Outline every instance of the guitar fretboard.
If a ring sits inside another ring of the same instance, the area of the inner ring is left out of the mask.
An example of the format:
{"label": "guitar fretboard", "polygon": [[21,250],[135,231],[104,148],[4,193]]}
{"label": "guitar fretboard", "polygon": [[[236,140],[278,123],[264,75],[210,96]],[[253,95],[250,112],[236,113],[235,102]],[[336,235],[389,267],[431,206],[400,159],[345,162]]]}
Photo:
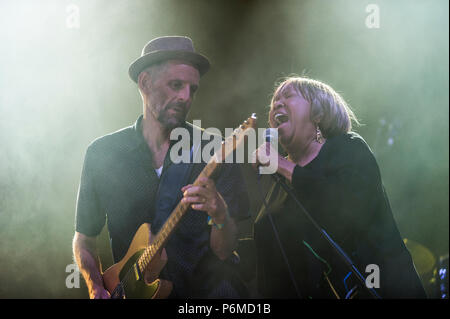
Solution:
{"label": "guitar fretboard", "polygon": [[[143,272],[151,261],[157,252],[162,248],[173,231],[176,227],[183,216],[188,211],[190,204],[188,203],[179,202],[178,204],[155,237],[151,245],[148,246],[138,260],[137,263],[141,272]],[[215,161],[213,157],[203,169],[195,181],[193,185],[197,185],[199,178],[204,177],[210,178],[219,166],[220,164]]]}

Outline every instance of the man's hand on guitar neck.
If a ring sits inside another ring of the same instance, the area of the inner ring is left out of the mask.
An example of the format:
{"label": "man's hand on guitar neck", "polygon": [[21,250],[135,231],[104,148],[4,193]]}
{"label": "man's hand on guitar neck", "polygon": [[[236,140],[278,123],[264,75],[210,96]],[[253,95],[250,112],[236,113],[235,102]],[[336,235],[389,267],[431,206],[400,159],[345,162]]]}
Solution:
{"label": "man's hand on guitar neck", "polygon": [[229,214],[227,204],[216,188],[213,180],[206,178],[199,178],[197,186],[191,184],[184,186],[181,190],[183,193],[183,202],[191,204],[192,209],[206,212],[211,218],[213,223],[221,227],[212,227],[210,245],[215,254],[222,260],[226,260],[237,246],[237,227],[233,219]]}
{"label": "man's hand on guitar neck", "polygon": [[198,183],[199,181],[198,187],[191,184],[184,186],[181,190],[183,193],[184,197],[182,201],[190,204],[193,209],[206,212],[212,219],[215,224],[225,224],[229,216],[228,215],[227,205],[222,197],[217,191],[213,180],[206,178],[199,178]]}

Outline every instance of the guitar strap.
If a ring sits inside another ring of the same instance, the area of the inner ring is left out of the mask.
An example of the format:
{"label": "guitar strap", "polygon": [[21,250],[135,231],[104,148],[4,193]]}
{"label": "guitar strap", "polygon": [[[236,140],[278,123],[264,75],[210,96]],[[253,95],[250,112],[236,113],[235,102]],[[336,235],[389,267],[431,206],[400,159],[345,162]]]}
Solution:
{"label": "guitar strap", "polygon": [[[189,163],[171,163],[169,158],[170,154],[170,149],[168,152],[164,165],[163,171],[161,175],[157,192],[155,199],[155,210],[154,219],[152,223],[152,233],[156,234],[162,226],[181,199],[183,195],[181,191],[182,187],[188,184],[194,165],[194,158],[198,155],[201,150],[200,144],[194,144],[191,145],[190,154],[190,159]],[[199,128],[193,127],[194,130]]]}

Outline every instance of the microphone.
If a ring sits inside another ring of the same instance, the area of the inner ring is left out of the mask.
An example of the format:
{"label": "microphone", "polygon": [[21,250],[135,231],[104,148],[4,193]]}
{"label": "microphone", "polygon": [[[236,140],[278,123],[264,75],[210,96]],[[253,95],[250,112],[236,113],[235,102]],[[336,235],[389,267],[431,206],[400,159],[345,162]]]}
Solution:
{"label": "microphone", "polygon": [[278,129],[274,128],[267,128],[265,131],[265,141],[271,143],[273,147],[276,144],[274,143],[278,143]]}
{"label": "microphone", "polygon": [[[270,154],[268,158],[266,159],[271,159],[271,161],[269,161],[269,166],[259,166],[258,169],[258,175],[261,174],[272,174],[276,173],[278,166],[278,160],[274,161],[274,159],[278,159],[278,154]],[[272,148],[277,152],[278,150],[278,129],[274,128],[267,128],[264,132],[264,138],[266,143],[270,143]],[[265,153],[264,156],[268,156]]]}

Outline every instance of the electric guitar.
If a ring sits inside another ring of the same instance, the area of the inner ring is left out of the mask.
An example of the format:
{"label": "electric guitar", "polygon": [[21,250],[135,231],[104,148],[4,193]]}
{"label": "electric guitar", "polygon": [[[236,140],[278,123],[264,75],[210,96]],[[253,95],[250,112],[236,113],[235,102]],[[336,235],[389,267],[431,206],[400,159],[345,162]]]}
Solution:
{"label": "electric guitar", "polygon": [[[157,278],[167,261],[167,257],[163,248],[168,239],[186,212],[188,211],[190,204],[179,202],[156,236],[151,235],[150,224],[146,223],[141,225],[134,236],[126,254],[120,261],[110,267],[104,272],[103,277],[104,285],[113,299],[134,298],[144,298],[148,299],[167,298],[171,292],[173,287],[172,282]],[[256,115],[252,113],[252,116],[245,121],[234,131],[232,135],[223,141],[220,149],[214,155],[199,174],[193,185],[198,185],[198,179],[201,177],[212,178],[213,175],[228,156],[232,154],[237,147],[241,144],[247,135],[244,133],[247,129],[256,127]]]}

